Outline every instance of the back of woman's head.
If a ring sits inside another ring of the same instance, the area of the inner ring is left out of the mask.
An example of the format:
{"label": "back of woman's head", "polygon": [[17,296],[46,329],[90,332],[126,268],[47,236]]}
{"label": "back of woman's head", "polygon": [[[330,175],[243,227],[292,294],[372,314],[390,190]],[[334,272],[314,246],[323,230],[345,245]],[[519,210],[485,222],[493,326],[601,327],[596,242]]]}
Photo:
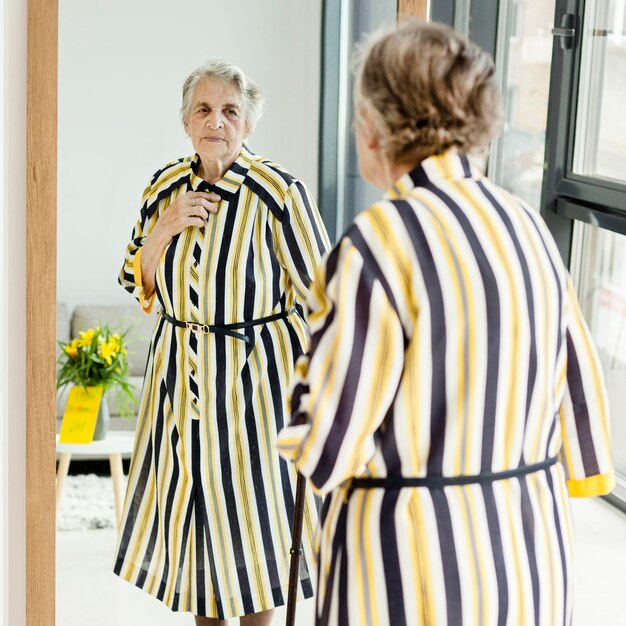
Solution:
{"label": "back of woman's head", "polygon": [[501,98],[495,81],[493,61],[490,56],[457,32],[447,26],[410,19],[394,27],[372,35],[357,53],[356,66],[355,103],[358,115],[362,107],[366,107],[374,123],[385,156],[393,162],[413,164],[453,147],[465,153],[483,152],[491,140],[499,131],[501,124]]}

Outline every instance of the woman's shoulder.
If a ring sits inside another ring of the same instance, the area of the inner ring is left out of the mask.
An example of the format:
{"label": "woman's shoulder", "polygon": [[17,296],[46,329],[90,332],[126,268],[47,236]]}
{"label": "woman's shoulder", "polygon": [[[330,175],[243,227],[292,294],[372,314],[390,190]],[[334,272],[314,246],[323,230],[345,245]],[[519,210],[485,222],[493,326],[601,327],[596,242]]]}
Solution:
{"label": "woman's shoulder", "polygon": [[191,171],[191,166],[193,157],[188,156],[176,159],[167,163],[158,169],[152,176],[148,185],[151,189],[151,193],[160,192],[164,189],[176,184],[183,178],[187,177]]}
{"label": "woman's shoulder", "polygon": [[288,171],[285,167],[263,156],[257,155],[252,155],[248,176],[260,185],[271,190],[280,195],[285,196],[289,188],[294,185],[304,185],[299,179]]}
{"label": "woman's shoulder", "polygon": [[375,202],[358,214],[348,229],[348,232],[353,229],[379,232],[383,228],[388,225],[398,211],[397,202],[386,198],[384,198]]}
{"label": "woman's shoulder", "polygon": [[362,254],[365,249],[393,248],[395,244],[393,235],[394,231],[392,214],[395,210],[393,203],[383,199],[374,203],[360,212],[346,228],[338,240],[336,245],[355,246]]}
{"label": "woman's shoulder", "polygon": [[405,265],[406,252],[412,245],[406,224],[406,217],[402,212],[401,203],[394,199],[383,198],[360,212],[348,226],[342,235],[339,241],[344,245],[354,246],[364,259],[378,258],[377,263],[388,272]]}
{"label": "woman's shoulder", "polygon": [[282,220],[284,211],[287,205],[307,203],[311,200],[307,185],[281,165],[265,157],[252,155],[249,170],[246,177],[246,185],[264,201],[271,212],[277,219]]}

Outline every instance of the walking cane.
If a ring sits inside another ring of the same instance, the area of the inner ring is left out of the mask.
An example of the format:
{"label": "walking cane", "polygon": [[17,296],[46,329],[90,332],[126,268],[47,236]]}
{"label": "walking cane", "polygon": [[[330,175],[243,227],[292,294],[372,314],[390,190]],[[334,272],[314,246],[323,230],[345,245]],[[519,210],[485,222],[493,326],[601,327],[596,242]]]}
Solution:
{"label": "walking cane", "polygon": [[289,575],[289,584],[286,617],[286,626],[295,626],[296,603],[299,581],[299,569],[300,557],[303,551],[302,546],[302,532],[305,502],[306,482],[306,478],[298,472],[297,481],[293,522],[291,555]]}

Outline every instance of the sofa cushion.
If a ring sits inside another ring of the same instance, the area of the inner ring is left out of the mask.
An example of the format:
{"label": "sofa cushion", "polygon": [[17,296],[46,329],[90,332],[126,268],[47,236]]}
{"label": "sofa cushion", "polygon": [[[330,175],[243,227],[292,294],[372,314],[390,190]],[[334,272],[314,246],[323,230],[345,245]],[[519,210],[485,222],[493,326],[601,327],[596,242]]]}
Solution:
{"label": "sofa cushion", "polygon": [[126,340],[130,375],[143,377],[145,369],[151,336],[156,318],[155,314],[146,315],[137,305],[102,305],[98,306],[90,305],[79,305],[74,309],[71,326],[71,337],[78,337],[79,331],[84,331],[98,323],[107,325],[115,332],[122,332],[128,329]]}

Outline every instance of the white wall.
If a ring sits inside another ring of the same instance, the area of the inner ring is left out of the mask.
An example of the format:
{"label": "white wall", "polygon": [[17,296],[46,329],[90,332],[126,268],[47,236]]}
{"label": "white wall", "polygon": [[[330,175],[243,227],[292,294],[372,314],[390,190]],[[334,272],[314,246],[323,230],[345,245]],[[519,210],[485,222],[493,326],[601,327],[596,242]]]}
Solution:
{"label": "white wall", "polygon": [[0,160],[0,188],[2,192],[0,215],[2,242],[0,253],[0,503],[2,514],[0,521],[0,554],[2,561],[0,588],[0,623],[4,626],[18,626],[25,623],[25,366],[26,270],[25,266],[26,162],[26,3],[21,0],[4,0],[0,17],[0,31],[2,35],[2,63],[0,69],[1,96],[0,105],[2,124],[3,148]]}
{"label": "white wall", "polygon": [[211,56],[223,57],[241,66],[266,92],[266,111],[249,143],[250,149],[282,164],[317,192],[321,0],[189,0],[181,3],[163,0],[60,0],[59,38],[58,298],[72,307],[78,303],[130,303],[129,296],[116,284],[125,248],[138,215],[141,193],[153,172],[167,162],[194,152],[178,119],[181,86],[188,73]]}
{"label": "white wall", "polygon": [[[0,208],[0,218],[2,238],[2,252],[0,256],[0,425],[0,453],[2,460],[0,464],[0,509],[2,513],[0,517],[0,560],[2,567],[0,574],[0,606],[2,610],[0,618],[0,623],[6,624],[8,618],[5,600],[7,596],[6,587],[8,580],[8,566],[6,555],[8,545],[7,526],[6,519],[8,514],[6,493],[8,485],[7,478],[6,447],[7,414],[7,382],[8,360],[6,354],[5,343],[8,338],[6,314],[7,290],[6,292],[7,276],[5,269],[7,265],[6,254],[7,244],[5,222],[7,201],[3,190],[3,196]],[[0,88],[2,95],[0,102],[0,118],[2,122],[3,138],[6,127],[5,119],[6,91],[5,84],[6,44],[2,45],[2,62],[0,66]],[[0,154],[0,188],[5,190],[7,177],[5,169],[6,158],[4,148]],[[0,15],[0,30],[3,34],[3,43],[6,36],[4,3]]]}

